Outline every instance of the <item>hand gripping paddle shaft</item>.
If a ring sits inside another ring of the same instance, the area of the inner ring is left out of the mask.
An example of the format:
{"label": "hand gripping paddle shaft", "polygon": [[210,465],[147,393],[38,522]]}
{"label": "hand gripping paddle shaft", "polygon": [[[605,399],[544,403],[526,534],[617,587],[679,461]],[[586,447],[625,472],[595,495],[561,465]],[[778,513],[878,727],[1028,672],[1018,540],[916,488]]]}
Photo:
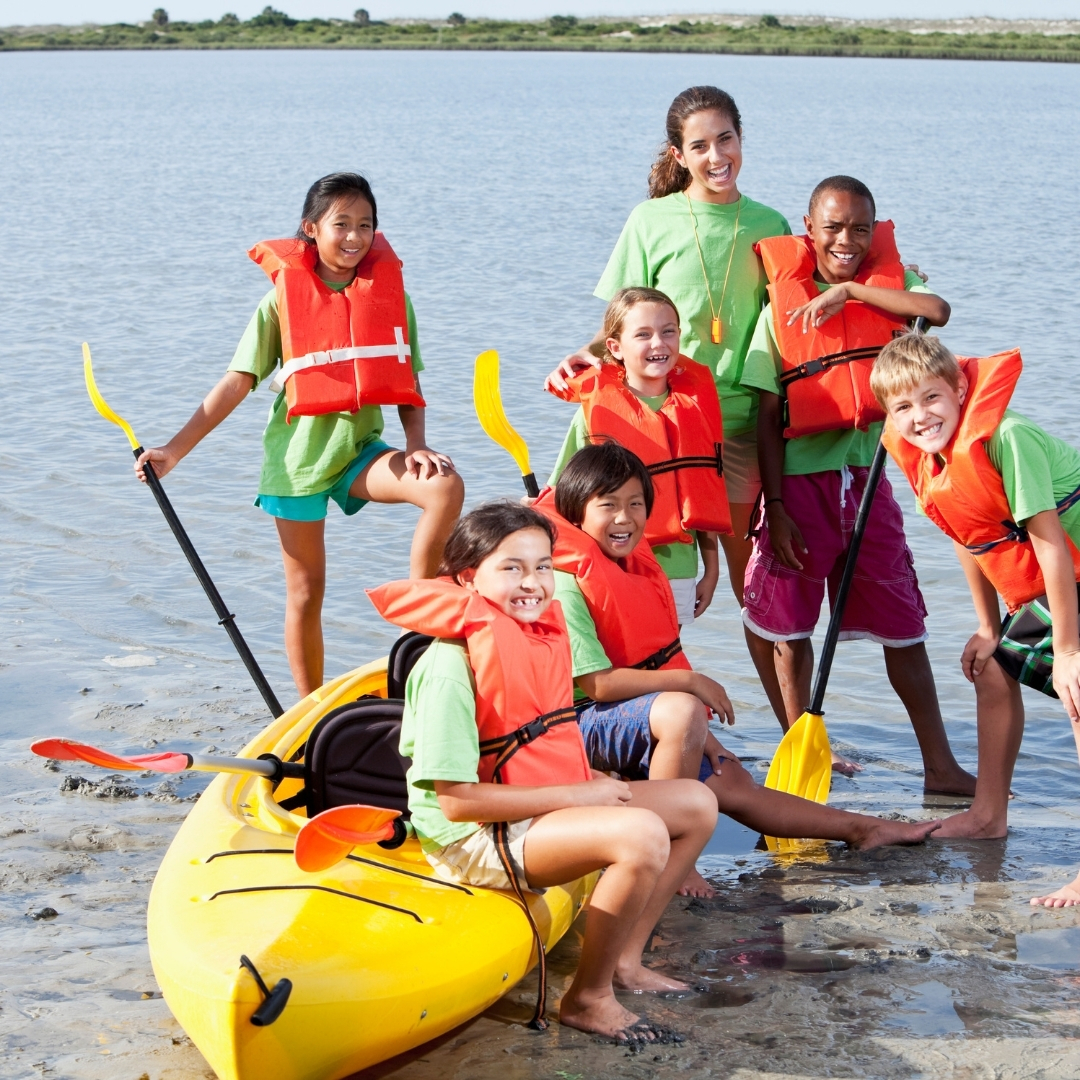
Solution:
{"label": "hand gripping paddle shaft", "polygon": [[[224,627],[272,715],[276,718],[284,711],[234,621],[235,616],[229,611],[180,521],[151,464],[147,462],[143,468],[150,488],[175,537],[216,612],[220,624]],[[127,437],[136,459],[144,452],[128,422],[114,412],[104,400],[97,388],[93,373],[89,345],[84,342],[82,347],[84,360],[84,372],[88,393],[97,411],[106,419],[120,427]]]}
{"label": "hand gripping paddle shaft", "polygon": [[535,498],[539,495],[539,487],[530,466],[527,444],[508,422],[501,400],[499,381],[499,355],[497,351],[489,350],[477,355],[474,376],[474,403],[477,416],[482,428],[490,438],[509,452],[520,468],[528,497]]}

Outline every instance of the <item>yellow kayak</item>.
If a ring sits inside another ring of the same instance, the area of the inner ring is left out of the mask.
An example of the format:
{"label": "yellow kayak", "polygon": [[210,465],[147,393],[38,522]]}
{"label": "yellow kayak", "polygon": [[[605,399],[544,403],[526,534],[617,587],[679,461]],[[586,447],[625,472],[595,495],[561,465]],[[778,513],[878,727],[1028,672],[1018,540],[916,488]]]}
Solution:
{"label": "yellow kayak", "polygon": [[[530,970],[536,959],[529,921],[511,893],[449,884],[435,877],[414,838],[391,850],[378,845],[356,848],[348,858],[317,874],[303,873],[291,855],[296,835],[307,819],[304,811],[282,808],[305,782],[289,777],[276,786],[263,777],[222,774],[206,789],[175,837],[156,876],[149,901],[148,936],[154,972],[168,1006],[221,1080],[336,1080],[441,1035],[490,1006]],[[272,754],[284,761],[298,760],[315,725],[330,712],[365,695],[386,697],[386,660],[358,669],[323,686],[277,719],[242,751],[244,758]],[[588,900],[596,875],[528,899],[532,913],[549,950],[565,933]]]}

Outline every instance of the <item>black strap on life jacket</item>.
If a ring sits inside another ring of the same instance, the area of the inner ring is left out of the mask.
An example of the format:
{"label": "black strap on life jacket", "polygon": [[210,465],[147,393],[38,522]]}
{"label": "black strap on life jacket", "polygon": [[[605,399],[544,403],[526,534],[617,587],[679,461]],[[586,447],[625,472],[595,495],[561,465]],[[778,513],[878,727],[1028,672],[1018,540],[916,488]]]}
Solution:
{"label": "black strap on life jacket", "polygon": [[683,469],[702,468],[713,470],[719,475],[723,475],[722,450],[722,443],[714,443],[714,455],[690,455],[673,458],[647,466],[647,471],[651,477]]}
{"label": "black strap on life jacket", "polygon": [[[975,545],[965,545],[966,549],[974,556],[984,555],[1003,543],[1012,542],[1027,543],[1029,539],[1029,534],[1026,528],[1010,520],[1005,520],[1000,523],[1006,529],[1006,534],[998,539]],[[1080,486],[1056,503],[1056,510],[1059,516],[1063,514],[1073,506],[1080,502]]]}
{"label": "black strap on life jacket", "polygon": [[675,656],[682,652],[681,638],[677,637],[674,641],[663,647],[641,661],[631,666],[635,669],[654,671],[660,669]]}
{"label": "black strap on life jacket", "polygon": [[[518,875],[511,856],[508,835],[508,822],[492,823],[493,838],[498,856],[515,895],[530,925],[536,946],[538,959],[538,987],[536,1007],[528,1026],[536,1030],[546,1030],[548,1026],[545,1018],[547,987],[547,966],[544,942],[524,895]],[[574,710],[569,710],[575,718]]]}
{"label": "black strap on life jacket", "polygon": [[820,374],[835,366],[861,360],[875,360],[883,346],[879,345],[852,349],[830,354],[810,360],[782,373],[779,378],[780,386],[785,389],[792,383]]}
{"label": "black strap on life jacket", "polygon": [[493,754],[497,755],[493,771],[493,782],[501,782],[501,770],[519,749],[541,737],[557,725],[577,720],[577,714],[572,706],[538,716],[512,732],[483,741],[479,745],[481,757]]}

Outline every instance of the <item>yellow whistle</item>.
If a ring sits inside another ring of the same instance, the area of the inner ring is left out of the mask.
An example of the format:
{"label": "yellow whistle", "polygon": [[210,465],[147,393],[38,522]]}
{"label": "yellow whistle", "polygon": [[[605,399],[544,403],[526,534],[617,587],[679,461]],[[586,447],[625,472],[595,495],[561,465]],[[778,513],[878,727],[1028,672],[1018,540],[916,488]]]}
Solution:
{"label": "yellow whistle", "polygon": [[722,336],[721,331],[721,321],[719,317],[713,317],[711,325],[711,339],[714,344],[720,344]]}

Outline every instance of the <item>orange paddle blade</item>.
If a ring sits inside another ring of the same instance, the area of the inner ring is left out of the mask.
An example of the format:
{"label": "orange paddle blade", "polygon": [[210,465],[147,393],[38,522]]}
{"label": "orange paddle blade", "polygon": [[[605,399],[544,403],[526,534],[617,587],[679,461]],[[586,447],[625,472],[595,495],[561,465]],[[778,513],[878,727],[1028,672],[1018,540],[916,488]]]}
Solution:
{"label": "orange paddle blade", "polygon": [[131,756],[122,756],[73,740],[57,738],[34,741],[30,748],[34,754],[54,760],[81,761],[105,768],[129,771],[150,770],[169,773],[185,771],[191,764],[191,758],[186,753],[170,752]]}
{"label": "orange paddle blade", "polygon": [[391,838],[394,834],[394,822],[401,814],[397,811],[362,805],[349,805],[333,808],[323,812],[306,823],[298,834],[295,847],[295,860],[299,868],[307,872],[315,872],[325,869],[344,858],[356,846],[367,845]]}

